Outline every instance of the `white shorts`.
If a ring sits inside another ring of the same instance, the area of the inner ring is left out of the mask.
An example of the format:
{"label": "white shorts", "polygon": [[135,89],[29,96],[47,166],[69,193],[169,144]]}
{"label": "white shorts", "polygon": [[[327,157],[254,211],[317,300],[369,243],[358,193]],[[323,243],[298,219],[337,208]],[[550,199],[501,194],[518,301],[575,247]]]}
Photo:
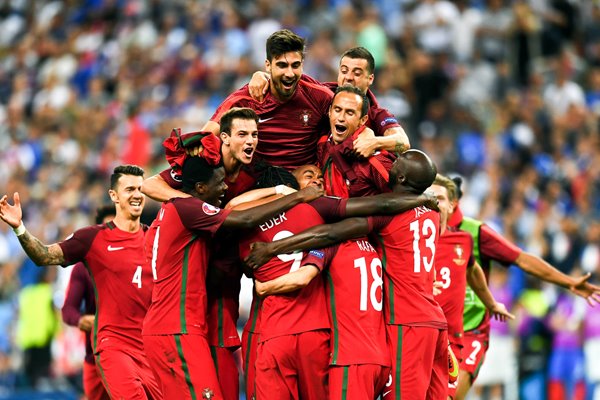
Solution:
{"label": "white shorts", "polygon": [[600,382],[600,365],[598,362],[600,359],[600,338],[595,338],[591,339],[587,339],[584,345],[585,367],[585,372],[587,379],[591,382]]}
{"label": "white shorts", "polygon": [[487,352],[482,366],[475,384],[477,386],[487,386],[497,384],[506,384],[516,377],[517,363],[514,338],[511,336],[506,336],[494,335],[493,332],[490,336],[489,348]]}

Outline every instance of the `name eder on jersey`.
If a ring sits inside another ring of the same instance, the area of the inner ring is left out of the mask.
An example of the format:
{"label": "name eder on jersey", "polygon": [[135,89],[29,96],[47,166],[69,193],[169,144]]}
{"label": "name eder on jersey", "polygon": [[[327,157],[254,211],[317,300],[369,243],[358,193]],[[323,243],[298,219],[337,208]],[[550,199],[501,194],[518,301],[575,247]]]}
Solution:
{"label": "name eder on jersey", "polygon": [[259,225],[259,227],[263,232],[276,226],[281,224],[283,221],[287,221],[287,217],[285,215],[285,211],[280,214],[272,218],[266,222],[262,224]]}

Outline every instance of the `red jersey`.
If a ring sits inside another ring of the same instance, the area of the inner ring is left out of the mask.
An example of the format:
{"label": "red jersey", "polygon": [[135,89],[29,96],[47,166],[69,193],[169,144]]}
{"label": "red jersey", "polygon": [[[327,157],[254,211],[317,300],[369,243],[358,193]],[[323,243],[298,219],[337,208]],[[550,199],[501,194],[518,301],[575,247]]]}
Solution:
{"label": "red jersey", "polygon": [[[321,274],[311,281],[309,285],[301,290],[284,294],[265,297],[260,303],[259,316],[260,324],[259,328],[261,342],[275,337],[320,329],[329,328],[329,321],[327,315],[327,309]],[[240,254],[243,259],[249,252],[250,244],[257,241],[269,242],[291,236],[314,226],[322,224],[328,219],[344,217],[345,201],[331,198],[319,198],[312,202],[300,204],[262,224],[249,235],[240,242]],[[298,269],[304,264],[312,263],[321,269],[324,263],[322,250],[279,255],[273,258],[254,272],[254,278],[262,282],[271,280]]]}
{"label": "red jersey", "polygon": [[207,324],[206,320],[207,306],[206,279],[210,244],[211,240],[231,210],[222,210],[194,197],[171,199],[163,204],[147,235],[146,246],[154,277],[155,285],[152,294],[152,301],[144,322],[143,335],[192,334],[207,336]]}
{"label": "red jersey", "polygon": [[391,365],[386,342],[386,334],[383,316],[383,293],[382,264],[375,249],[365,237],[341,243],[337,246],[325,249],[326,268],[324,273],[326,284],[326,293],[330,311],[331,335],[331,365],[376,364],[386,366]]}
{"label": "red jersey", "polygon": [[92,278],[97,304],[94,329],[94,349],[96,353],[108,347],[127,346],[143,350],[141,331],[142,323],[151,299],[152,287],[152,277],[150,269],[146,262],[144,248],[146,227],[142,226],[136,233],[122,231],[112,221],[104,224],[92,226],[78,230],[65,240],[59,243],[65,258],[65,265],[73,264],[80,261],[84,263]]}
{"label": "red jersey", "polygon": [[444,329],[448,327],[442,310],[433,297],[434,267],[439,228],[439,214],[425,207],[419,207],[391,217],[372,217],[373,229],[377,231],[376,238],[379,254],[383,262],[384,273],[385,313],[386,324],[394,325],[408,325]]}
{"label": "red jersey", "polygon": [[[377,136],[384,136],[385,131],[390,128],[401,127],[394,115],[386,109],[380,107],[373,92],[369,89],[368,89],[366,94],[369,100],[370,106],[368,112],[367,126],[372,129]],[[337,82],[327,82],[323,84],[334,92],[338,86]]]}
{"label": "red jersey", "polygon": [[386,151],[378,152],[367,159],[355,156],[353,148],[353,140],[359,133],[358,131],[336,146],[330,138],[319,143],[318,154],[319,164],[323,168],[326,194],[344,198],[369,196],[392,191],[388,186],[389,178],[389,172],[397,156]]}
{"label": "red jersey", "polygon": [[442,282],[441,293],[434,297],[440,305],[448,323],[448,335],[450,342],[462,345],[464,300],[467,281],[466,276],[468,268],[473,266],[474,260],[472,253],[473,245],[473,239],[468,233],[461,231],[453,231],[447,230],[439,237],[435,260],[436,280]]}
{"label": "red jersey", "polygon": [[[221,204],[225,204],[235,197],[253,188],[256,182],[256,177],[251,168],[242,167],[234,183],[225,175],[225,182],[228,187]],[[163,171],[159,174],[171,188],[181,190],[182,186],[181,176],[181,172],[170,168]]]}
{"label": "red jersey", "polygon": [[[85,314],[89,315],[96,313],[96,305],[95,301],[93,283],[88,271],[83,263],[79,262],[72,269],[65,297],[64,304],[62,308],[62,317],[64,322],[71,326],[78,327],[80,317]],[[91,341],[91,332],[85,332],[85,342],[86,350],[85,361],[90,364],[95,364],[94,359]]]}
{"label": "red jersey", "polygon": [[301,79],[297,85],[296,91],[288,101],[280,102],[269,91],[263,101],[259,102],[251,98],[247,85],[228,96],[211,117],[211,121],[218,123],[223,113],[234,107],[249,107],[256,111],[259,117],[259,140],[256,152],[270,164],[292,170],[303,165],[316,163],[316,151],[318,138],[328,131],[329,123],[328,111],[333,95],[328,88],[320,84]]}

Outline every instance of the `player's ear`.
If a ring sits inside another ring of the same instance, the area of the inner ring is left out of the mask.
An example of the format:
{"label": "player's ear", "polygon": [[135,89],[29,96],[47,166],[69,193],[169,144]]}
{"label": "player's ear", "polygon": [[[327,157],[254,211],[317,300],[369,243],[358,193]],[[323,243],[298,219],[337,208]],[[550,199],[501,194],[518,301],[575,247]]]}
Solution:
{"label": "player's ear", "polygon": [[221,132],[220,135],[221,140],[225,145],[229,145],[229,142],[230,138],[228,134],[224,132]]}
{"label": "player's ear", "polygon": [[201,182],[196,182],[195,187],[196,192],[201,195],[205,193],[207,188],[205,183]]}
{"label": "player's ear", "polygon": [[367,114],[363,116],[362,116],[360,120],[360,126],[365,125],[368,120],[368,114]]}
{"label": "player's ear", "polygon": [[270,72],[271,64],[269,60],[267,59],[265,59],[265,70],[268,72]]}
{"label": "player's ear", "polygon": [[112,189],[109,189],[108,193],[110,198],[113,203],[117,203],[118,201],[118,197],[116,191]]}

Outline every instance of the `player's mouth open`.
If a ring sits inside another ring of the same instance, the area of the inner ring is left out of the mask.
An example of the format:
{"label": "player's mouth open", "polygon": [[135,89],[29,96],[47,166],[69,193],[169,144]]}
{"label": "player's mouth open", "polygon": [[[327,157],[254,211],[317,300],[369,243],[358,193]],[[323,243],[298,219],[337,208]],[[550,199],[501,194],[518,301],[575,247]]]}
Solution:
{"label": "player's mouth open", "polygon": [[347,127],[342,125],[337,124],[336,123],[335,128],[338,133],[344,133],[347,129]]}
{"label": "player's mouth open", "polygon": [[251,157],[254,151],[254,148],[246,148],[242,151],[249,157]]}
{"label": "player's mouth open", "polygon": [[282,80],[281,82],[284,88],[289,89],[291,89],[295,83],[297,81],[295,80],[288,81]]}
{"label": "player's mouth open", "polygon": [[131,204],[130,205],[134,207],[138,207],[142,205],[140,204],[143,202],[139,201],[133,201],[129,203]]}

